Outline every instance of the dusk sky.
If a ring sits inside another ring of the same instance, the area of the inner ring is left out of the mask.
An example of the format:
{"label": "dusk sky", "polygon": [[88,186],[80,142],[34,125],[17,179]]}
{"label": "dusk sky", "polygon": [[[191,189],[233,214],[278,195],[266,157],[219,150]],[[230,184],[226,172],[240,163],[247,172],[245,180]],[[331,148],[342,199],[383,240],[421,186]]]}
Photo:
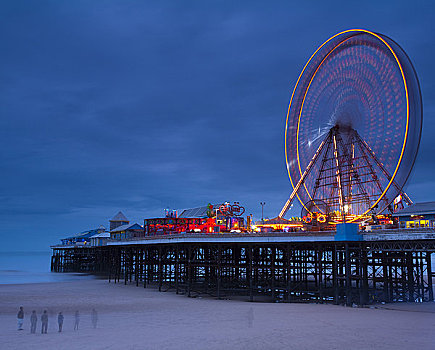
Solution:
{"label": "dusk sky", "polygon": [[[162,216],[164,208],[182,209],[224,201],[239,201],[257,220],[261,215],[260,201],[265,201],[265,217],[276,217],[291,191],[284,158],[284,126],[291,91],[304,64],[318,46],[331,36],[345,29],[362,28],[385,34],[399,43],[411,58],[420,79],[424,111],[422,140],[416,164],[406,190],[414,201],[435,201],[435,120],[435,76],[434,61],[435,5],[429,1],[329,1],[269,2],[235,1],[231,2],[191,1],[12,1],[0,1],[0,67],[1,219],[2,251],[45,250],[63,237],[103,225],[121,209],[130,220],[143,224],[143,218]],[[300,209],[295,205],[292,215],[300,215]]]}

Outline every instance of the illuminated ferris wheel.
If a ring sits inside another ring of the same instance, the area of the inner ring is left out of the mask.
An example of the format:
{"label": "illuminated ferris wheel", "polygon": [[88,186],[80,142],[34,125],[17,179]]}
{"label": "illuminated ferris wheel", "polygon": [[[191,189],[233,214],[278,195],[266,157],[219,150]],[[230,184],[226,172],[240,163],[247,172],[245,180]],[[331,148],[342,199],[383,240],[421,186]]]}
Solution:
{"label": "illuminated ferris wheel", "polygon": [[[419,82],[411,61],[401,47],[388,37],[365,30],[353,29],[336,34],[320,46],[309,59],[298,79],[291,98],[286,122],[285,149],[287,167],[293,191],[278,217],[284,217],[295,197],[299,199],[305,211],[328,215],[328,221],[332,223],[353,222],[363,219],[373,212],[380,213],[392,211],[391,202],[400,194],[409,205],[411,201],[402,190],[412,169],[419,147],[422,123],[422,106]],[[325,203],[329,213],[323,213],[325,206],[316,206],[316,202]]]}

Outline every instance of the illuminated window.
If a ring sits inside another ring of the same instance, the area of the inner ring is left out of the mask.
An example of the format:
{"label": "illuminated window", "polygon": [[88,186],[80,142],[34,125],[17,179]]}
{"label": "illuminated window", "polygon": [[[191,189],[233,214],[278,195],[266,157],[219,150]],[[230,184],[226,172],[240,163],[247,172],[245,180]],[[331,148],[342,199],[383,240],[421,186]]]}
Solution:
{"label": "illuminated window", "polygon": [[406,224],[406,228],[414,228],[415,226],[415,225],[414,221],[407,221]]}
{"label": "illuminated window", "polygon": [[420,227],[429,227],[429,221],[427,220],[420,220]]}

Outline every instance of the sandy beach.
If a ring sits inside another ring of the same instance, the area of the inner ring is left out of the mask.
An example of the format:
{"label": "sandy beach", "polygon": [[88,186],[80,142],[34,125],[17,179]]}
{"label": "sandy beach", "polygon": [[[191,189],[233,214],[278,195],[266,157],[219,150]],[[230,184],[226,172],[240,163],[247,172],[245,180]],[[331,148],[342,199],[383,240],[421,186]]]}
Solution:
{"label": "sandy beach", "polygon": [[[0,344],[2,349],[208,349],[316,349],[435,349],[435,303],[411,304],[392,304],[382,305],[377,308],[348,308],[341,306],[314,304],[252,303],[238,300],[217,300],[210,298],[190,298],[170,292],[159,292],[155,289],[109,283],[105,280],[85,280],[69,282],[11,285],[0,285]],[[41,325],[39,318],[44,309],[48,310],[49,316],[48,334],[41,334]],[[24,331],[17,331],[16,314],[21,304],[25,311]],[[30,334],[30,312],[36,309],[38,316],[37,334]],[[65,314],[64,330],[61,334],[57,332],[57,314],[60,310]],[[93,329],[91,321],[91,308],[98,310],[98,329]],[[73,330],[75,310],[80,310],[80,323],[78,332]]]}

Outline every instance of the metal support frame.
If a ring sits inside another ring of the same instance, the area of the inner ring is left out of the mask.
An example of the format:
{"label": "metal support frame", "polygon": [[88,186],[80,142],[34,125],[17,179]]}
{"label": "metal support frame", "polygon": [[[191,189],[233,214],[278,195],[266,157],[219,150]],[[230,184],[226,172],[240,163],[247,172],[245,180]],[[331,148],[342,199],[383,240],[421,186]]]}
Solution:
{"label": "metal support frame", "polygon": [[352,156],[350,156],[344,143],[340,135],[336,129],[336,136],[337,140],[341,147],[344,157],[348,164],[349,169],[348,173],[349,179],[348,188],[349,186],[348,196],[348,200],[350,204],[352,201],[352,175],[355,180],[358,188],[364,199],[369,207],[371,206],[370,202],[370,198],[361,182],[360,177],[354,165],[354,152],[355,150],[353,140],[353,133],[350,139],[350,143],[352,150]]}
{"label": "metal support frame", "polygon": [[[362,140],[358,133],[355,130],[355,136],[358,141],[367,151],[371,157],[375,162],[379,168],[380,168],[384,175],[388,180],[389,181],[391,181],[391,176],[383,165],[376,156],[372,149],[369,146],[364,140]],[[413,203],[409,196],[404,192],[402,190],[397,184],[394,180],[392,184],[403,197],[407,203],[409,205],[414,204]]]}
{"label": "metal support frame", "polygon": [[283,217],[289,209],[292,202],[300,187],[304,182],[306,177],[307,177],[315,163],[321,152],[325,144],[327,139],[325,139],[320,145],[317,150],[300,179],[296,185],[295,185],[293,190],[289,198],[279,214],[279,217]]}
{"label": "metal support frame", "polygon": [[[320,199],[324,199],[331,211],[339,210],[341,214],[341,220],[345,222],[346,215],[351,214],[352,208],[355,214],[361,214],[363,208],[365,212],[373,208],[376,200],[385,192],[378,178],[384,176],[390,182],[392,177],[367,144],[354,129],[341,129],[335,125],[329,132],[318,148],[298,182],[294,185],[292,193],[280,212],[279,217],[284,217],[301,187],[305,185],[308,176],[315,167],[316,163],[321,162],[318,166],[318,173],[309,197],[313,200],[317,199],[320,188],[323,188]],[[392,185],[399,191],[408,204],[412,204],[411,200],[399,187],[396,182],[392,180]],[[385,204],[384,211],[387,207],[391,212],[390,203],[392,199],[388,198],[383,194],[382,199]],[[368,183],[374,183],[375,187],[370,191],[364,186]],[[364,207],[359,210],[353,207],[366,203]],[[342,136],[346,134],[346,144],[343,140]],[[331,193],[326,194],[328,188]],[[379,177],[376,171],[380,172]]]}
{"label": "metal support frame", "polygon": [[340,209],[343,219],[343,223],[345,220],[345,215],[344,204],[345,200],[342,185],[342,180],[341,173],[342,175],[341,165],[338,154],[337,137],[335,133],[334,133],[333,137],[334,151],[334,155],[336,166],[336,173],[338,190],[339,202]]}

